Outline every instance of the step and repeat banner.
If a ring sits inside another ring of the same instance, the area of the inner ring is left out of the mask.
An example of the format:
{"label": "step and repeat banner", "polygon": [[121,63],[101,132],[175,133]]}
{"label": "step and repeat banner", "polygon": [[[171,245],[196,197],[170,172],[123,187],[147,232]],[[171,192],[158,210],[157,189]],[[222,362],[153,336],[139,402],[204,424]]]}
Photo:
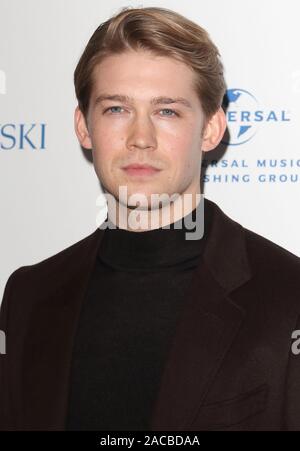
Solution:
{"label": "step and repeat banner", "polygon": [[196,22],[207,30],[220,51],[225,69],[228,105],[226,111],[228,130],[220,146],[209,154],[209,160],[204,160],[202,176],[204,195],[218,204],[225,213],[238,222],[299,256],[300,252],[299,224],[300,174],[300,55],[299,51],[300,33],[299,23],[300,3],[293,0],[280,1],[256,0],[241,2],[237,0],[165,1],[124,2],[113,0],[106,2],[98,0],[0,0],[0,210],[1,218],[0,241],[0,303],[7,277],[20,266],[37,263],[81,239],[96,229],[101,187],[94,171],[90,152],[81,149],[74,131],[74,111],[77,104],[73,84],[73,72],[87,41],[98,25],[125,6],[159,6],[175,10]]}

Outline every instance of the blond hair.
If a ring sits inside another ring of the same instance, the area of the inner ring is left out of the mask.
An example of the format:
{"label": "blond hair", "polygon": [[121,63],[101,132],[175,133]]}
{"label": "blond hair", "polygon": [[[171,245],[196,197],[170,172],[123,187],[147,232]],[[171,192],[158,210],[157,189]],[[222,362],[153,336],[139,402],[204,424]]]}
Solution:
{"label": "blond hair", "polygon": [[222,103],[226,88],[223,72],[223,67],[218,49],[211,39],[209,35],[202,27],[176,12],[165,8],[153,7],[138,8],[130,7],[125,7],[118,13],[99,25],[88,42],[83,53],[80,58],[74,73],[75,90],[79,107],[86,118],[93,85],[93,70],[105,57],[114,54],[118,54],[128,50],[148,50],[157,55],[171,57],[188,65],[195,73],[195,90],[200,101],[206,121],[218,110]]}

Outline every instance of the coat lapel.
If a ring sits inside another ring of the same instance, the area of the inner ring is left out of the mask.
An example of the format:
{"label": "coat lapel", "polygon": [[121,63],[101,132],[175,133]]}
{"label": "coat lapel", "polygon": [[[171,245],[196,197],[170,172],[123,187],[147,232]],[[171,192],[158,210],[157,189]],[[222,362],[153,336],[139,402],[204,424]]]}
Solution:
{"label": "coat lapel", "polygon": [[21,407],[18,411],[21,417],[17,419],[21,429],[48,430],[64,430],[67,412],[70,373],[73,345],[79,316],[94,263],[96,258],[97,250],[104,232],[102,229],[98,229],[70,250],[64,251],[62,260],[58,262],[54,273],[49,272],[49,285],[44,299],[37,299],[33,309],[24,346],[23,361],[23,377],[21,391],[23,398]]}
{"label": "coat lapel", "polygon": [[[184,313],[180,319],[173,343],[164,368],[163,376],[151,419],[150,430],[183,430],[188,428],[202,403],[209,388],[243,320],[244,311],[230,299],[230,292],[248,280],[251,276],[246,251],[243,228],[224,214],[212,201],[205,199],[204,209],[211,208],[213,212],[212,229],[204,251],[203,260],[196,272],[187,301]],[[55,284],[50,293],[45,293],[45,298],[37,300],[33,309],[26,339],[24,345],[23,375],[21,391],[23,395],[18,421],[23,429],[48,430],[64,430],[67,413],[71,364],[74,340],[81,308],[104,230],[99,228],[89,236],[77,244],[65,254],[64,260],[56,273],[51,275],[51,279]]]}
{"label": "coat lapel", "polygon": [[159,392],[155,403],[149,429],[155,431],[176,431],[189,430],[196,415],[204,400],[210,386],[243,321],[245,314],[244,310],[233,302],[230,296],[231,292],[251,278],[251,273],[246,250],[246,246],[243,228],[224,214],[212,201],[205,199],[205,208],[212,208],[212,228],[204,252],[203,261],[199,266],[195,275],[184,313],[180,320],[164,370]]}
{"label": "coat lapel", "polygon": [[192,292],[188,301],[184,314],[181,319],[164,372],[151,423],[151,430],[164,431],[185,430],[192,421],[201,405],[213,379],[243,320],[243,311],[233,303],[216,282],[206,265],[202,265],[193,284]]}

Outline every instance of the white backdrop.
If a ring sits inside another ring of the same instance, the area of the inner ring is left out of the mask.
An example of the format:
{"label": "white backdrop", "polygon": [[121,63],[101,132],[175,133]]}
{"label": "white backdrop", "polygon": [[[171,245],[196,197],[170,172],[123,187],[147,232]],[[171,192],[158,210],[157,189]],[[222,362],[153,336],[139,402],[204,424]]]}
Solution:
{"label": "white backdrop", "polygon": [[73,71],[89,38],[98,25],[124,6],[159,6],[169,8],[179,12],[206,28],[221,52],[231,102],[227,113],[230,133],[230,143],[216,166],[207,167],[204,195],[218,204],[224,212],[246,227],[277,243],[295,254],[300,256],[299,209],[300,159],[298,145],[300,134],[300,55],[299,51],[300,33],[299,23],[300,4],[294,0],[279,1],[257,0],[242,2],[238,0],[166,1],[123,2],[115,0],[104,2],[97,0],[0,0],[0,206],[1,210],[0,249],[0,303],[5,283],[10,273],[18,267],[39,262],[81,239],[96,229],[96,217],[99,211],[96,202],[101,190],[92,165],[80,148],[73,127],[73,114],[76,104],[73,82]]}

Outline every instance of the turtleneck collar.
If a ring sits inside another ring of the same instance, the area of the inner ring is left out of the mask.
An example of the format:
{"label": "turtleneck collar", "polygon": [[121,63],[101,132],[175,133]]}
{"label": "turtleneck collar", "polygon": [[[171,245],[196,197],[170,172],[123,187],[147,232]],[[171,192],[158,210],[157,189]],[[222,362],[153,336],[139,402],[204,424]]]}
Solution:
{"label": "turtleneck collar", "polygon": [[[105,227],[104,234],[98,253],[98,258],[103,263],[115,269],[130,271],[152,271],[174,269],[184,269],[197,266],[202,254],[207,237],[209,232],[211,220],[210,210],[205,202],[204,196],[201,196],[201,200],[196,208],[183,218],[169,225],[169,228],[162,227],[155,229],[139,232],[131,231],[113,226],[116,228]],[[201,226],[202,222],[201,214],[204,210],[204,232],[201,239],[187,239],[186,233],[191,234],[199,235],[202,230]],[[202,209],[201,203],[203,203],[204,209]]]}

